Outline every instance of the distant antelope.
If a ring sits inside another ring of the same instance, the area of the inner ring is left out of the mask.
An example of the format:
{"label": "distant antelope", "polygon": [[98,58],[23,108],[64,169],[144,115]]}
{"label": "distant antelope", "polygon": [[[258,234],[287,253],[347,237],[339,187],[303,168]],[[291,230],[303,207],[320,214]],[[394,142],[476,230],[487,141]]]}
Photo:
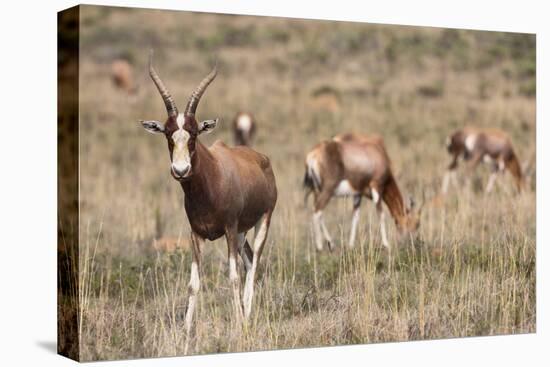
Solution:
{"label": "distant antelope", "polygon": [[353,211],[349,247],[354,247],[361,200],[364,196],[374,201],[380,218],[380,228],[383,246],[390,249],[385,226],[385,216],[382,206],[382,201],[386,204],[393,218],[400,233],[413,232],[419,228],[420,209],[414,213],[412,209],[412,203],[406,206],[391,169],[390,161],[381,136],[349,133],[335,136],[332,140],[324,141],[315,146],[307,155],[304,185],[307,189],[306,196],[311,192],[315,194],[313,222],[316,250],[323,250],[323,235],[328,244],[329,249],[333,249],[332,239],[324,223],[323,216],[323,210],[333,196],[353,196]]}
{"label": "distant antelope", "polygon": [[[191,236],[193,257],[189,287],[189,300],[185,319],[186,329],[189,336],[198,293],[200,288],[200,277],[201,249],[205,239],[212,240],[225,236],[228,248],[229,266],[229,278],[232,285],[235,311],[238,323],[242,322],[244,305],[244,317],[249,318],[253,298],[255,274],[266,239],[277,197],[276,183],[269,158],[247,147],[229,147],[217,140],[209,149],[203,145],[198,138],[200,134],[208,132],[215,128],[218,120],[208,120],[198,123],[195,117],[197,106],[203,94],[218,72],[216,67],[204,78],[192,94],[183,113],[179,113],[174,100],[153,67],[151,53],[149,61],[149,73],[163,100],[169,117],[164,124],[157,121],[141,121],[146,130],[153,133],[163,133],[167,140],[171,163],[170,173],[182,186],[185,196],[185,208],[192,232]],[[239,275],[237,269],[237,255],[241,255],[246,271],[246,278],[243,299],[241,304]],[[253,226],[256,230],[252,249],[244,236]]]}
{"label": "distant antelope", "polygon": [[254,118],[252,114],[244,112],[238,112],[233,121],[233,125],[234,137],[235,145],[251,146],[253,137],[254,137],[256,130],[256,123]]}
{"label": "distant antelope", "polygon": [[340,111],[342,102],[341,100],[340,93],[332,87],[323,86],[312,92],[309,101],[310,108],[320,111],[324,111],[332,113],[336,113]]}
{"label": "distant antelope", "polygon": [[151,246],[154,251],[171,253],[176,251],[176,249],[180,249],[184,251],[188,251],[191,247],[190,241],[188,238],[178,237],[160,237],[162,238],[157,238],[152,241]]}
{"label": "distant antelope", "polygon": [[452,179],[457,168],[460,156],[467,162],[467,167],[470,174],[476,167],[482,161],[491,165],[492,172],[486,187],[486,192],[491,192],[493,188],[498,173],[503,173],[506,168],[514,178],[518,191],[521,191],[524,185],[524,179],[519,161],[513,147],[510,139],[506,133],[498,129],[482,129],[471,127],[467,127],[458,130],[448,137],[446,143],[448,152],[452,155],[452,160],[444,177],[442,187],[443,194],[447,193],[450,180]]}
{"label": "distant antelope", "polygon": [[133,68],[128,61],[121,59],[117,59],[112,62],[111,67],[111,75],[113,82],[116,86],[130,95],[134,95],[137,91],[137,87],[134,80],[133,73]]}

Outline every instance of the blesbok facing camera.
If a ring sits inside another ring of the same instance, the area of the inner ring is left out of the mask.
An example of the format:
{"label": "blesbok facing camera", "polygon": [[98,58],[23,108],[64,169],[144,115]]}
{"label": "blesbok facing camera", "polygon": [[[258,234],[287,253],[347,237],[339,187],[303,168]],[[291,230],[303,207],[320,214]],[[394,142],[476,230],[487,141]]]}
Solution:
{"label": "blesbok facing camera", "polygon": [[508,170],[514,178],[517,189],[521,191],[524,185],[524,179],[520,163],[514,150],[509,136],[501,130],[497,129],[480,129],[472,127],[466,127],[456,131],[447,138],[447,150],[452,156],[452,160],[444,177],[442,187],[442,193],[447,194],[450,181],[453,177],[458,166],[458,162],[461,156],[466,163],[470,175],[481,161],[490,164],[491,168],[491,174],[485,190],[487,192],[491,192],[493,188],[498,174]]}
{"label": "blesbok facing camera", "polygon": [[[164,102],[168,116],[165,123],[154,121],[141,121],[144,127],[148,132],[164,134],[168,143],[171,175],[180,183],[185,195],[185,208],[191,228],[192,251],[193,255],[189,288],[189,300],[185,320],[186,329],[189,337],[200,283],[201,249],[206,239],[213,241],[225,235],[228,247],[229,267],[229,277],[232,285],[234,306],[238,323],[242,322],[244,309],[244,317],[248,318],[251,312],[254,289],[254,278],[267,236],[271,218],[277,199],[277,189],[269,158],[247,147],[229,147],[217,140],[209,149],[200,142],[199,136],[210,131],[216,127],[217,119],[197,122],[195,113],[201,97],[218,72],[216,67],[204,78],[192,94],[183,113],[179,113],[173,98],[153,67],[151,53],[149,63],[149,73]],[[242,304],[241,302],[239,274],[237,268],[237,255],[241,255],[246,271],[246,278]],[[252,248],[248,244],[245,233],[255,227],[255,236]]]}
{"label": "blesbok facing camera", "polygon": [[252,114],[244,112],[238,112],[233,121],[233,125],[234,139],[235,145],[251,146],[253,138],[255,134],[256,130],[256,123],[254,118]]}
{"label": "blesbok facing camera", "polygon": [[412,210],[413,202],[406,206],[391,169],[390,161],[382,138],[377,135],[371,135],[348,133],[335,136],[333,139],[319,143],[307,154],[304,184],[306,188],[306,198],[309,193],[314,192],[314,206],[313,223],[316,248],[320,251],[323,249],[323,236],[332,251],[334,244],[323,219],[323,211],[333,196],[353,196],[353,211],[349,247],[353,247],[355,243],[361,198],[366,197],[374,201],[380,218],[380,228],[383,246],[390,249],[385,226],[385,213],[382,206],[383,201],[386,205],[395,222],[400,234],[415,232],[419,228],[421,207],[417,212]]}

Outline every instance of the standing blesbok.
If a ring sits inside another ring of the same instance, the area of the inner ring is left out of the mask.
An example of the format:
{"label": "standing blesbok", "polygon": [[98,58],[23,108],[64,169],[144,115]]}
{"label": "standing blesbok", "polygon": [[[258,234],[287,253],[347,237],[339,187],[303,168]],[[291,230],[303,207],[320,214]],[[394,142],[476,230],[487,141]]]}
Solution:
{"label": "standing blesbok", "polygon": [[115,86],[124,91],[129,95],[134,95],[137,91],[137,86],[134,79],[133,74],[133,68],[128,61],[121,59],[116,59],[111,64],[111,75],[113,82]]}
{"label": "standing blesbok", "polygon": [[251,146],[253,137],[254,137],[256,130],[256,124],[255,119],[252,114],[245,112],[238,112],[233,121],[233,125],[234,139],[235,145]]}
{"label": "standing blesbok", "polygon": [[[146,130],[153,133],[163,133],[167,139],[171,165],[171,175],[180,183],[185,195],[185,208],[192,231],[191,235],[193,256],[189,288],[189,298],[185,321],[188,338],[188,343],[200,282],[201,249],[206,239],[213,241],[225,235],[228,247],[229,269],[229,276],[233,291],[233,299],[238,324],[243,321],[243,305],[245,320],[250,316],[254,289],[254,278],[267,236],[271,218],[277,199],[277,189],[269,158],[247,147],[229,147],[217,140],[209,149],[198,140],[200,134],[211,131],[217,125],[217,119],[197,122],[195,114],[200,99],[208,86],[216,78],[217,71],[216,67],[204,78],[192,94],[183,113],[179,113],[173,98],[153,67],[151,53],[149,61],[149,73],[163,100],[169,117],[164,124],[157,121],[141,121]],[[237,255],[241,255],[246,271],[246,278],[242,304],[240,293],[240,282],[237,267]],[[253,227],[255,228],[255,236],[252,248],[248,244],[245,233]]]}
{"label": "standing blesbok", "polygon": [[314,205],[313,224],[316,247],[319,251],[323,249],[322,235],[332,251],[333,247],[332,240],[323,220],[323,211],[333,196],[353,196],[353,211],[349,247],[354,247],[361,201],[364,196],[374,201],[380,218],[380,228],[383,246],[390,249],[385,226],[385,215],[382,205],[384,201],[400,233],[413,232],[418,229],[420,221],[420,211],[412,211],[412,202],[406,206],[391,169],[390,161],[381,136],[349,133],[335,136],[332,140],[324,141],[315,146],[313,150],[307,154],[304,184],[306,188],[306,198],[309,193],[314,192]]}
{"label": "standing blesbok", "polygon": [[498,129],[480,129],[472,127],[466,127],[456,131],[448,137],[446,143],[448,152],[452,155],[452,160],[444,177],[442,185],[442,193],[447,194],[450,180],[455,178],[455,172],[458,166],[459,157],[462,157],[466,163],[470,175],[482,160],[491,165],[491,173],[485,192],[491,192],[494,186],[497,175],[506,169],[511,173],[514,178],[518,191],[521,191],[524,185],[524,180],[520,164],[509,137],[506,133]]}

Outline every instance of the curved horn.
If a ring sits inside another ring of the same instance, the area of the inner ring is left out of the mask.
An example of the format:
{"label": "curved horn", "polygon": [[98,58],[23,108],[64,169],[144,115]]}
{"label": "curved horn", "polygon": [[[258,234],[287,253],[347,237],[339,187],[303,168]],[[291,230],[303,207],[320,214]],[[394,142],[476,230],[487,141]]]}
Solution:
{"label": "curved horn", "polygon": [[209,84],[213,81],[217,74],[217,63],[213,69],[200,83],[190,97],[185,110],[184,115],[186,116],[190,114],[194,115],[200,99],[205,91]]}
{"label": "curved horn", "polygon": [[167,112],[170,117],[175,117],[179,114],[175,103],[170,93],[159,76],[155,70],[153,66],[153,50],[151,50],[149,57],[149,73],[151,78],[155,84],[164,102]]}

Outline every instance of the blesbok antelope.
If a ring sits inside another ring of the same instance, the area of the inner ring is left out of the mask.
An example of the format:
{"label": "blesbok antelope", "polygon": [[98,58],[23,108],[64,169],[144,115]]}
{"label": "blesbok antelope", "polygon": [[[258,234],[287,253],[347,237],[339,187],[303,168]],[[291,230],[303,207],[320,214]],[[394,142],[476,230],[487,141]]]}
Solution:
{"label": "blesbok antelope", "polygon": [[114,85],[128,94],[131,95],[135,94],[137,91],[137,86],[135,83],[133,75],[133,69],[129,62],[125,60],[121,59],[116,59],[111,64],[111,75]]}
{"label": "blesbok antelope", "polygon": [[166,237],[154,238],[151,244],[151,248],[156,251],[161,252],[171,253],[176,251],[176,249],[180,249],[184,251],[189,251],[191,247],[191,242],[187,236],[187,238],[183,237],[168,237],[164,236]]}
{"label": "blesbok antelope", "polygon": [[332,240],[323,219],[323,211],[333,196],[353,196],[353,211],[349,243],[349,247],[353,247],[355,243],[361,198],[366,197],[374,201],[380,220],[380,230],[383,244],[389,251],[390,247],[385,226],[385,215],[382,205],[384,201],[401,234],[415,231],[419,228],[421,207],[417,212],[412,210],[413,202],[406,206],[391,169],[390,160],[381,136],[349,133],[335,136],[333,139],[319,143],[307,154],[304,184],[306,188],[306,198],[309,193],[314,192],[314,206],[313,223],[316,248],[320,251],[323,249],[322,235],[332,251],[333,247]]}
{"label": "blesbok antelope", "polygon": [[342,103],[340,94],[335,88],[324,86],[312,92],[309,101],[309,106],[314,110],[328,112],[332,113],[336,113],[340,111]]}
{"label": "blesbok antelope", "polygon": [[[179,113],[176,104],[165,85],[152,66],[152,52],[149,61],[149,73],[164,102],[168,116],[164,124],[157,121],[141,121],[145,129],[152,133],[163,133],[167,140],[171,166],[171,174],[181,185],[185,198],[184,205],[191,228],[192,254],[191,274],[189,285],[189,299],[185,319],[186,330],[189,336],[200,283],[201,249],[206,239],[213,241],[225,235],[228,247],[229,269],[229,277],[233,290],[233,298],[237,321],[242,322],[243,314],[246,320],[250,315],[254,290],[254,278],[267,236],[271,218],[277,199],[277,189],[269,158],[247,147],[229,147],[220,141],[216,141],[212,146],[206,147],[199,141],[199,135],[210,131],[215,128],[218,120],[196,121],[195,113],[202,95],[217,75],[217,66],[202,80],[190,97],[183,113]],[[237,269],[237,257],[239,253],[242,258],[246,272],[243,300],[241,304],[239,273]],[[255,236],[252,248],[248,244],[245,233],[255,227]]]}
{"label": "blesbok antelope", "polygon": [[454,178],[460,157],[462,157],[466,163],[470,175],[481,161],[491,165],[491,174],[485,190],[487,192],[491,192],[494,186],[497,175],[507,169],[511,173],[514,178],[518,191],[521,191],[524,185],[524,180],[520,163],[514,150],[509,136],[501,130],[497,129],[483,129],[471,127],[466,127],[456,131],[448,137],[446,143],[448,152],[452,155],[452,161],[449,165],[444,177],[442,185],[442,193],[447,194],[450,180]]}
{"label": "blesbok antelope", "polygon": [[256,130],[256,123],[254,118],[252,114],[245,112],[238,112],[233,121],[233,125],[234,139],[235,145],[251,146],[253,137],[254,137]]}

